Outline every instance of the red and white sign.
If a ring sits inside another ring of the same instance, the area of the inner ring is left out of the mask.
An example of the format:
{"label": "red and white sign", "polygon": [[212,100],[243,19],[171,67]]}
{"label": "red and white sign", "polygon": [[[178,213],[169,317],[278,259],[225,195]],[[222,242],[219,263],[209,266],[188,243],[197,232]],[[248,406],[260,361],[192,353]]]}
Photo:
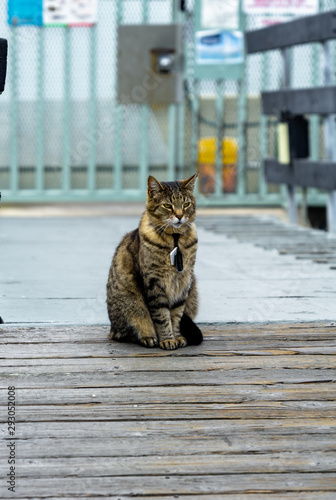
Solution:
{"label": "red and white sign", "polygon": [[97,22],[97,12],[98,0],[43,0],[43,26],[53,26],[57,25],[66,26],[91,26]]}
{"label": "red and white sign", "polygon": [[287,14],[304,15],[309,15],[317,13],[319,10],[319,0],[244,0],[244,4],[243,8],[245,13],[250,14],[276,14],[283,15]]}

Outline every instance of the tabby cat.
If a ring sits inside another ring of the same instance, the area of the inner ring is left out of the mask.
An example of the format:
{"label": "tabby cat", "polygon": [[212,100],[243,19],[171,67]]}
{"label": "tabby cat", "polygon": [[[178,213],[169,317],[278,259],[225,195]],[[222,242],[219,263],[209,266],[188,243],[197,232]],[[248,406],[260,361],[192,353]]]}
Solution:
{"label": "tabby cat", "polygon": [[202,333],[192,320],[196,315],[198,307],[198,296],[194,271],[197,246],[197,235],[194,222],[196,204],[193,192],[197,174],[185,180],[173,182],[160,182],[150,175],[148,179],[147,204],[138,228],[124,236],[116,250],[110,269],[107,285],[107,305],[109,317],[111,322],[110,339],[121,341],[135,341],[149,348],[158,345],[163,349],[174,349],[191,344],[196,345],[202,342]]}

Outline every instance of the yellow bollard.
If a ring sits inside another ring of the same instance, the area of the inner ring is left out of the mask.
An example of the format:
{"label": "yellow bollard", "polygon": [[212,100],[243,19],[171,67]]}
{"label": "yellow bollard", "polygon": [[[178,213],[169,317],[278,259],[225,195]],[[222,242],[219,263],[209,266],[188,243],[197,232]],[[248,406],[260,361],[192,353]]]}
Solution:
{"label": "yellow bollard", "polygon": [[[203,194],[210,194],[215,192],[216,174],[217,138],[213,137],[209,137],[205,138],[201,138],[198,143],[198,165],[200,180],[200,192]],[[238,154],[238,146],[236,140],[233,138],[226,137],[221,141],[222,151],[222,171],[221,175],[222,181],[222,192],[228,193],[235,192],[236,188],[236,177]]]}

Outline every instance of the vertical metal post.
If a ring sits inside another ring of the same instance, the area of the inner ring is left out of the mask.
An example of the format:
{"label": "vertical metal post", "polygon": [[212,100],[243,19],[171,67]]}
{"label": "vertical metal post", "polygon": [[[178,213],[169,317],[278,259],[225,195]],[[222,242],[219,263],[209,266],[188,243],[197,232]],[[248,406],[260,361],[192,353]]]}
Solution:
{"label": "vertical metal post", "polygon": [[19,184],[19,163],[18,159],[19,155],[18,130],[18,68],[17,31],[17,27],[11,27],[10,49],[11,49],[10,61],[11,77],[11,112],[10,116],[11,130],[11,147],[10,182],[10,188],[13,192],[13,194],[18,190]]}
{"label": "vertical metal post", "polygon": [[[193,168],[197,171],[198,169],[198,151],[199,129],[199,81],[194,79],[193,86],[193,91],[190,97],[192,102],[191,117],[191,160]],[[200,186],[201,182],[197,182],[197,188],[199,192]]]}
{"label": "vertical metal post", "polygon": [[[319,131],[320,127],[320,117],[317,115],[310,116],[309,129],[309,138],[310,160],[318,160],[319,156],[319,141],[320,135]],[[311,47],[312,53],[311,65],[312,69],[312,86],[314,87],[318,86],[319,82],[320,66],[319,62],[320,60],[320,54],[319,56],[320,46],[315,45]],[[310,188],[309,192],[312,196],[316,196],[317,192],[317,188]],[[306,216],[307,219],[307,213]]]}
{"label": "vertical metal post", "polygon": [[87,186],[88,190],[93,191],[96,187],[96,158],[97,142],[99,139],[99,130],[97,130],[97,104],[96,81],[97,67],[96,63],[97,53],[97,30],[96,26],[89,27],[90,39],[90,87],[89,110],[89,140],[90,146],[88,164]]}
{"label": "vertical metal post", "polygon": [[[244,73],[242,80],[238,82],[238,93],[239,91],[238,100],[238,163],[237,170],[238,168],[237,177],[237,195],[244,196],[246,192],[246,80],[245,82],[246,76]],[[244,69],[245,74],[246,69]]]}
{"label": "vertical metal post", "polygon": [[[174,180],[177,176],[177,161],[178,149],[177,151],[178,143],[178,103],[172,103],[168,105],[168,166],[167,177],[168,175],[168,180]],[[175,2],[171,2],[171,7],[172,19],[173,23],[176,19],[177,13],[177,6]]]}
{"label": "vertical metal post", "polygon": [[[288,207],[288,213],[289,221],[293,224],[298,224],[298,213],[296,199],[296,190],[294,185],[287,185]],[[290,48],[282,49],[282,66],[283,64],[282,73],[282,88],[289,88],[291,84],[290,78],[291,70],[290,72],[291,58],[291,52]]]}
{"label": "vertical metal post", "polygon": [[176,146],[177,148],[176,139],[176,124],[177,118],[176,120],[177,114],[176,105],[177,104],[173,103],[168,105],[168,128],[169,132],[168,143],[168,169],[167,174],[168,180],[174,180],[176,176],[175,168],[176,162]]}
{"label": "vertical metal post", "polygon": [[307,209],[307,191],[308,191],[306,187],[302,187],[302,224],[305,226],[309,226],[309,223]]}
{"label": "vertical metal post", "polygon": [[[246,192],[247,155],[246,154],[246,127],[247,111],[246,107],[247,103],[246,93],[247,63],[245,59],[242,79],[237,82],[238,86],[238,123],[237,127],[238,143],[238,154],[237,177],[237,188],[236,193],[240,196],[244,196]],[[246,16],[243,12],[242,6],[242,2],[240,2],[240,29],[245,32],[246,28]]]}
{"label": "vertical metal post", "polygon": [[[324,120],[324,135],[325,151],[327,159],[332,161],[336,161],[335,134],[335,115],[329,113]],[[322,57],[322,67],[324,78],[324,85],[328,86],[332,84],[332,74],[331,70],[332,66],[330,41],[327,41],[322,44],[323,59]],[[336,191],[328,191],[327,216],[328,231],[332,233],[336,233]]]}
{"label": "vertical metal post", "polygon": [[222,185],[222,173],[223,165],[222,148],[223,134],[224,112],[224,87],[225,83],[224,80],[219,80],[215,82],[216,84],[216,89],[217,93],[216,100],[216,120],[217,124],[216,151],[216,158],[215,167],[216,171],[215,184],[215,194],[219,196],[223,194]]}
{"label": "vertical metal post", "polygon": [[[320,121],[318,115],[310,116],[310,135],[309,139],[310,151],[310,160],[317,160],[319,156],[319,131]],[[314,45],[311,49],[312,49],[312,86],[315,87],[319,84],[320,65],[319,64],[319,46]]]}
{"label": "vertical metal post", "polygon": [[70,48],[71,38],[71,28],[67,27],[64,30],[65,47],[64,62],[64,97],[63,120],[63,159],[62,182],[62,187],[65,192],[71,189],[71,52]]}
{"label": "vertical metal post", "polygon": [[289,221],[293,224],[297,224],[298,220],[297,207],[295,196],[295,186],[291,185],[287,185],[288,203],[288,213]]}
{"label": "vertical metal post", "polygon": [[297,224],[298,220],[297,207],[295,196],[295,186],[291,185],[287,185],[288,203],[288,213],[289,221],[293,224]]}
{"label": "vertical metal post", "polygon": [[[114,189],[119,192],[122,188],[122,130],[123,122],[122,124],[123,105],[118,103],[117,97],[115,97],[115,102],[114,127]],[[118,27],[121,23],[122,17],[122,4],[123,0],[117,0],[116,13],[116,28],[115,32],[117,33]],[[114,95],[117,96],[117,92],[116,91]]]}
{"label": "vertical metal post", "polygon": [[290,48],[286,48],[281,50],[282,58],[282,88],[286,89],[290,87],[291,85],[291,50]]}
{"label": "vertical metal post", "polygon": [[185,160],[184,155],[185,133],[185,125],[184,127],[185,119],[185,99],[179,104],[178,111],[178,116],[177,139],[176,143],[177,153],[177,178],[185,178],[184,165]]}
{"label": "vertical metal post", "polygon": [[44,28],[39,26],[38,31],[38,91],[37,114],[37,149],[36,170],[35,187],[38,191],[42,191],[44,188],[44,70],[45,66],[44,47],[45,46],[44,39]]}
{"label": "vertical metal post", "polygon": [[[146,102],[140,105],[141,128],[140,135],[140,152],[139,175],[139,186],[140,190],[146,192],[147,185],[148,169],[148,150],[149,118],[150,111],[149,106]],[[142,0],[143,3],[142,8],[142,23],[148,23],[148,0]]]}
{"label": "vertical metal post", "polygon": [[[175,134],[175,167],[174,178],[181,179],[184,175],[184,130],[184,122],[185,104],[184,100],[175,104],[176,109]],[[187,45],[187,41],[185,35],[185,18],[184,14],[180,9],[180,2],[172,2],[172,22],[179,23],[183,25],[182,32],[183,42],[183,46],[186,47]],[[186,61],[186,57],[184,60]]]}
{"label": "vertical metal post", "polygon": [[139,187],[141,191],[146,191],[148,172],[148,137],[149,129],[148,125],[149,119],[149,109],[148,104],[141,104],[141,122],[140,143],[140,147],[139,178],[140,176],[139,183],[140,183]]}
{"label": "vertical metal post", "polygon": [[327,219],[328,227],[328,231],[329,231],[334,234],[336,233],[336,191],[330,191],[328,194],[328,199],[327,212],[328,216]]}
{"label": "vertical metal post", "polygon": [[[260,196],[264,197],[267,191],[263,166],[263,162],[266,157],[267,159],[267,144],[268,122],[268,116],[261,113],[260,116],[259,134],[260,152],[260,165],[258,179],[258,189]],[[267,90],[268,86],[268,80],[269,70],[268,70],[270,62],[269,53],[267,52],[261,55],[262,59],[262,77],[261,90]]]}

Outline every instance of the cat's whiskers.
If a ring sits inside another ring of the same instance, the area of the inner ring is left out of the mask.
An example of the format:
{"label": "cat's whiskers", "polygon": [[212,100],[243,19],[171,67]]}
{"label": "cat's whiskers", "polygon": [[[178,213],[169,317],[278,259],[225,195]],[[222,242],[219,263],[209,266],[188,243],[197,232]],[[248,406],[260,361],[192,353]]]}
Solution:
{"label": "cat's whiskers", "polygon": [[165,230],[166,228],[170,226],[170,221],[167,222],[161,225],[158,224],[158,226],[160,226],[158,230],[157,229],[158,234],[162,234]]}
{"label": "cat's whiskers", "polygon": [[161,229],[165,224],[162,224],[161,222],[155,225],[152,224],[152,227],[155,229],[153,230],[157,230],[157,228]]}

